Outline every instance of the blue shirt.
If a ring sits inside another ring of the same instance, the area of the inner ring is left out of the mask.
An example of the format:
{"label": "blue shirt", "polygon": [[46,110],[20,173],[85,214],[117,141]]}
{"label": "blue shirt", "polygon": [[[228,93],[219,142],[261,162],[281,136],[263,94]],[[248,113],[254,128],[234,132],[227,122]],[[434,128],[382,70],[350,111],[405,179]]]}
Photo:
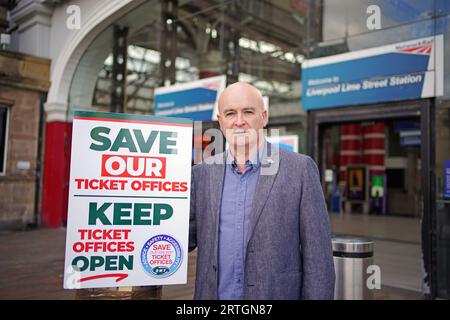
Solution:
{"label": "blue shirt", "polygon": [[228,149],[227,151],[227,163],[225,171],[224,182],[221,205],[219,228],[218,269],[218,298],[221,300],[231,300],[242,299],[243,295],[244,271],[245,245],[253,199],[260,170],[260,162],[258,158],[261,152],[255,154],[251,159],[246,161],[244,171],[240,174],[236,162]]}

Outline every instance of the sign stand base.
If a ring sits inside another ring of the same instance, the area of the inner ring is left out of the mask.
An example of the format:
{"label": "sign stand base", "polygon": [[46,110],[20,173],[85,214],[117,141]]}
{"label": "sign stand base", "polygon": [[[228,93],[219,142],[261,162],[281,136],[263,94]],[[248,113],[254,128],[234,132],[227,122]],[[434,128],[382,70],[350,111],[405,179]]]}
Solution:
{"label": "sign stand base", "polygon": [[136,286],[132,287],[118,287],[104,288],[82,289],[77,290],[75,299],[78,300],[161,300],[162,294],[162,286]]}

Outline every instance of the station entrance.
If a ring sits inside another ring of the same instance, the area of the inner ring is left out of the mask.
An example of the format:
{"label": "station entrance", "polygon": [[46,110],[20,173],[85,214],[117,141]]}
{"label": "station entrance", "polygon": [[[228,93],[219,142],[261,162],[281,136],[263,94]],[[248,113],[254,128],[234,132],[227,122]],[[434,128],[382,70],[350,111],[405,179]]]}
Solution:
{"label": "station entrance", "polygon": [[434,126],[434,102],[430,99],[417,100],[324,109],[308,111],[308,153],[314,157],[319,169],[330,218],[332,233],[336,235],[351,235],[368,237],[375,241],[375,262],[383,271],[382,286],[401,288],[413,292],[426,292],[423,286],[427,279],[433,272],[431,266],[433,218],[433,176],[430,171],[434,160],[433,155],[435,151],[431,139]]}
{"label": "station entrance", "polygon": [[420,117],[408,117],[402,118],[384,119],[325,124],[320,127],[319,140],[320,169],[325,197],[330,211],[335,212],[357,213],[381,215],[391,215],[418,218],[420,210],[422,189],[421,178],[421,140]]}
{"label": "station entrance", "polygon": [[430,209],[430,182],[428,172],[430,165],[432,149],[430,139],[432,102],[428,100],[418,100],[383,104],[325,109],[310,111],[308,115],[308,153],[314,157],[318,165],[329,211],[336,213],[354,213],[429,219]]}

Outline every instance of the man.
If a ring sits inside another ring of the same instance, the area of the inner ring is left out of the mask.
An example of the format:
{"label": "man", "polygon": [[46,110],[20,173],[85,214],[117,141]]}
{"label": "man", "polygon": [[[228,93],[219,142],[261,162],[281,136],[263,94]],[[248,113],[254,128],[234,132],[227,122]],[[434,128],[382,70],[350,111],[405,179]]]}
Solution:
{"label": "man", "polygon": [[201,164],[194,166],[192,171],[190,233],[189,245],[190,249],[198,248],[196,282],[194,299],[333,299],[335,275],[332,254],[329,222],[317,167],[310,157],[276,148],[265,141],[262,131],[268,121],[268,115],[264,108],[261,92],[249,84],[238,82],[227,87],[219,98],[218,121],[230,147],[226,152],[207,159]]}

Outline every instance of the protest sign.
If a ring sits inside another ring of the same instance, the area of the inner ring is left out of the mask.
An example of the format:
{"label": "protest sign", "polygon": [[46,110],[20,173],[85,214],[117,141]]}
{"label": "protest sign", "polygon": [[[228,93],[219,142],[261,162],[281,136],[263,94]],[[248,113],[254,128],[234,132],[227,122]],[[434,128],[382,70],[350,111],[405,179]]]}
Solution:
{"label": "protest sign", "polygon": [[192,139],[192,121],[188,119],[168,118],[148,116],[77,111],[74,115],[73,126],[66,249],[64,289],[176,284],[187,283],[188,230],[189,220]]}

